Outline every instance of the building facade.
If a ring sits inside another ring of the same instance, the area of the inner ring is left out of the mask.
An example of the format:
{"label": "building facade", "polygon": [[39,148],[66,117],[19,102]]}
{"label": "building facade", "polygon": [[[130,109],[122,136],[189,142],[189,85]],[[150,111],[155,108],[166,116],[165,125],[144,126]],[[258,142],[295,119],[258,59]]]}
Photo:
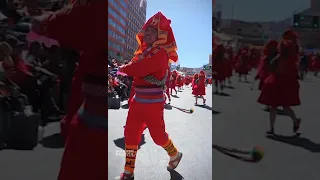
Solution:
{"label": "building facade", "polygon": [[147,1],[145,0],[130,0],[128,1],[127,22],[127,27],[125,31],[126,38],[125,40],[124,59],[129,60],[131,60],[135,51],[136,50],[138,45],[136,39],[136,34],[139,32],[146,21],[146,17]]}
{"label": "building facade", "polygon": [[[301,21],[301,26],[293,26],[292,29],[299,34],[299,42],[302,48],[306,50],[315,51],[320,51],[320,29],[318,25],[316,28],[311,26],[315,23],[319,25],[320,15],[320,0],[311,0],[311,7],[305,10],[298,13],[296,14],[300,16],[300,19],[302,16],[304,20],[302,23]],[[314,22],[313,18],[317,17],[317,22]],[[308,27],[303,27],[302,25],[308,25]]]}
{"label": "building facade", "polygon": [[117,59],[118,60],[122,60],[125,54],[126,32],[127,26],[128,6],[128,0],[108,0],[108,56],[110,56]]}
{"label": "building facade", "polygon": [[238,36],[239,38],[237,43],[241,46],[243,45],[247,46],[248,45],[259,46],[263,46],[268,39],[269,39],[264,33],[264,32],[263,28],[261,24],[256,22],[246,22],[238,20],[223,19],[221,25],[221,32],[223,32],[231,36]]}
{"label": "building facade", "polygon": [[320,0],[311,0],[311,4],[310,2],[311,6],[311,8],[314,9],[320,10]]}

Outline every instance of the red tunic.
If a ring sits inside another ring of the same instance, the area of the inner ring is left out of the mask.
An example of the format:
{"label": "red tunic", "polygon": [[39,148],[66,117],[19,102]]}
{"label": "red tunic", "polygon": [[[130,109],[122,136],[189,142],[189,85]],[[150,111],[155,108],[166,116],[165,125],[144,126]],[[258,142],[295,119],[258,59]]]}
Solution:
{"label": "red tunic", "polygon": [[239,59],[240,57],[238,64],[236,65],[236,69],[235,69],[238,74],[243,75],[247,75],[250,69],[250,66],[249,61],[250,61],[248,53],[244,52],[240,55]]}
{"label": "red tunic", "polygon": [[320,71],[320,56],[315,57],[312,61],[312,70],[315,71]]}
{"label": "red tunic", "polygon": [[[101,101],[105,97],[101,98],[92,98],[88,96],[84,100],[84,95],[82,91],[82,85],[89,84],[100,84],[101,90],[98,95],[106,95],[101,93],[107,93],[108,71],[108,65],[106,47],[107,49],[107,1],[94,1],[87,5],[77,5],[71,8],[69,7],[56,13],[49,18],[49,20],[43,23],[46,36],[53,39],[57,40],[61,46],[75,49],[81,52],[78,69],[75,72],[71,96],[69,100],[66,120],[68,125],[68,134],[65,151],[62,160],[58,180],[68,180],[75,179],[79,180],[96,179],[108,179],[107,173],[108,163],[107,145],[108,137],[107,129],[95,129],[88,125],[93,118],[99,117],[107,122],[108,106],[107,100]],[[85,117],[78,114],[85,112]],[[79,110],[80,105],[83,105],[83,108]],[[98,81],[95,77],[101,77]],[[88,86],[93,87],[97,85]]]}
{"label": "red tunic", "polygon": [[263,90],[262,89],[264,83],[264,80],[267,78],[270,73],[268,70],[268,63],[270,62],[267,62],[267,57],[265,57],[267,56],[263,57],[260,61],[255,79],[259,79],[260,81],[259,86],[259,90]]}
{"label": "red tunic", "polygon": [[277,68],[275,73],[271,73],[264,81],[264,85],[262,91],[258,100],[259,103],[272,106],[293,106],[300,105],[299,89],[298,74],[297,61],[298,63],[299,58],[298,54],[292,54],[288,57],[280,56],[278,63]]}
{"label": "red tunic", "polygon": [[195,95],[206,95],[205,88],[205,76],[203,75],[199,75],[199,80],[197,82],[196,81],[194,85],[192,94]]}

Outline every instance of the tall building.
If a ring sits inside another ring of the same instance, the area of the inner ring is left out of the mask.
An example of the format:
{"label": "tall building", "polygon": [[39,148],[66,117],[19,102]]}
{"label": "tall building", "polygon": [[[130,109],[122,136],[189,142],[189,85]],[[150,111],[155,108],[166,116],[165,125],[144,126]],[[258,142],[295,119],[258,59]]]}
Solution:
{"label": "tall building", "polygon": [[114,57],[115,58],[119,60],[123,59],[125,52],[126,34],[126,30],[127,26],[126,26],[128,14],[128,0],[108,0],[108,56]]}
{"label": "tall building", "polygon": [[311,0],[311,4],[310,2],[311,6],[312,9],[320,10],[320,0]]}
{"label": "tall building", "polygon": [[145,0],[129,0],[127,15],[127,22],[126,26],[127,26],[125,33],[126,37],[125,41],[126,45],[125,46],[125,50],[124,59],[129,60],[131,60],[135,51],[136,50],[138,45],[136,39],[136,34],[139,32],[146,21],[146,17],[147,1]]}

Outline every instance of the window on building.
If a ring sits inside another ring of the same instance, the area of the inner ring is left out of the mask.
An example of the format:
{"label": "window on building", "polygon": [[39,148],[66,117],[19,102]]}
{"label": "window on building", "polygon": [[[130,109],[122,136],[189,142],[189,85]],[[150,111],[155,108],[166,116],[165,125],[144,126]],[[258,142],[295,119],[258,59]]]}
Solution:
{"label": "window on building", "polygon": [[108,0],[108,2],[110,2],[121,14],[125,17],[127,17],[127,15],[126,11],[125,11],[117,4],[116,0]]}
{"label": "window on building", "polygon": [[123,18],[118,15],[116,11],[109,6],[108,9],[108,13],[109,13],[123,25],[126,26],[126,22]]}
{"label": "window on building", "polygon": [[123,52],[123,47],[115,42],[110,40],[108,40],[108,46],[109,46],[115,49],[120,52]]}
{"label": "window on building", "polygon": [[110,29],[108,29],[108,35],[109,35],[116,39],[122,43],[125,44],[125,38],[124,38],[120,35]]}
{"label": "window on building", "polygon": [[125,35],[125,30],[110,18],[108,18],[108,24],[110,24],[112,26],[124,35]]}

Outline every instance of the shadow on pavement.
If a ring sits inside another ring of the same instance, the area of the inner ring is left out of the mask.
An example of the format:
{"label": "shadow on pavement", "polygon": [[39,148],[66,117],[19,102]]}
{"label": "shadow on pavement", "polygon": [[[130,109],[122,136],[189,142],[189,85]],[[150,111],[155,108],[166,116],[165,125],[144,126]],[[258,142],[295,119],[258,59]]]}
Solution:
{"label": "shadow on pavement", "polygon": [[51,135],[43,138],[41,142],[39,143],[43,145],[42,146],[46,148],[50,148],[55,149],[64,148],[65,142],[64,143],[64,138],[62,137],[60,133],[56,133],[56,134]]}
{"label": "shadow on pavement", "polygon": [[177,98],[181,98],[179,96],[175,95],[171,95],[171,97]]}
{"label": "shadow on pavement", "polygon": [[236,87],[232,86],[228,85],[230,86],[225,86],[225,88],[230,89],[236,89],[234,88]]}
{"label": "shadow on pavement", "polygon": [[129,109],[129,105],[127,104],[125,104],[120,107],[123,109]]}
{"label": "shadow on pavement", "polygon": [[217,115],[215,114],[220,114],[222,112],[216,111],[212,109],[212,114]]}
{"label": "shadow on pavement", "polygon": [[[286,116],[288,115],[284,112],[285,111],[281,109],[277,109],[277,114],[280,115]],[[270,112],[270,108],[264,108],[263,110],[266,112]]]}
{"label": "shadow on pavement", "polygon": [[253,163],[257,163],[259,161],[254,161],[251,155],[251,151],[246,151],[238,149],[232,148],[233,149],[223,147],[219,145],[214,145],[213,143],[212,148],[223,154],[236,159],[241,161]]}
{"label": "shadow on pavement", "polygon": [[212,94],[225,97],[230,97],[231,95],[227,93],[222,92],[218,93],[220,92],[215,92]]}
{"label": "shadow on pavement", "polygon": [[194,105],[201,108],[207,109],[211,111],[212,111],[212,107],[206,105],[202,105],[196,104],[198,105]]}
{"label": "shadow on pavement", "polygon": [[316,143],[307,138],[301,137],[299,137],[299,135],[290,136],[276,135],[267,135],[266,137],[269,139],[284,143],[289,144],[294,146],[303,148],[310,151],[310,152],[319,153],[320,153],[320,143]]}
{"label": "shadow on pavement", "polygon": [[258,158],[256,157],[252,154],[252,150],[244,150],[233,148],[228,148],[220,146],[221,145],[212,144],[212,148],[223,154],[236,159],[244,162],[257,163],[262,159],[262,157]]}
{"label": "shadow on pavement", "polygon": [[[125,144],[124,137],[114,140],[114,144],[118,147],[124,150],[125,150]],[[142,134],[141,141],[138,148],[140,149],[140,147],[146,143],[145,140],[145,136],[146,135]]]}
{"label": "shadow on pavement", "polygon": [[184,179],[183,176],[176,171],[174,170],[168,170],[170,174],[170,180],[183,180]]}
{"label": "shadow on pavement", "polygon": [[173,109],[171,105],[169,104],[165,104],[164,108],[167,110],[172,110]]}

